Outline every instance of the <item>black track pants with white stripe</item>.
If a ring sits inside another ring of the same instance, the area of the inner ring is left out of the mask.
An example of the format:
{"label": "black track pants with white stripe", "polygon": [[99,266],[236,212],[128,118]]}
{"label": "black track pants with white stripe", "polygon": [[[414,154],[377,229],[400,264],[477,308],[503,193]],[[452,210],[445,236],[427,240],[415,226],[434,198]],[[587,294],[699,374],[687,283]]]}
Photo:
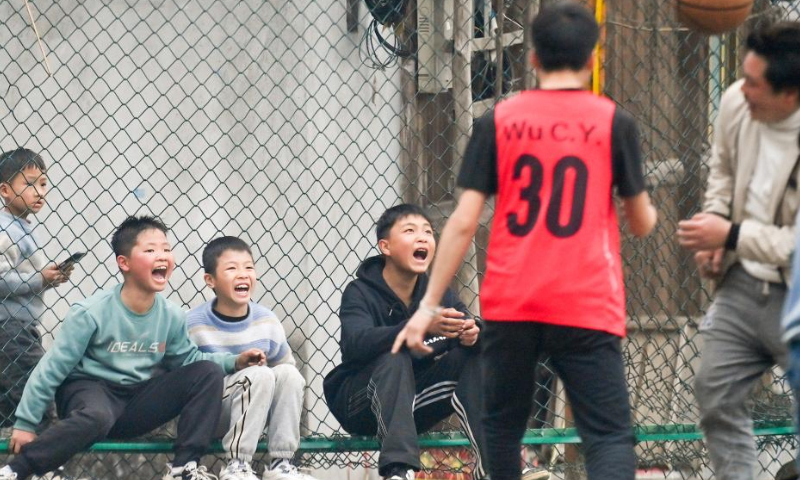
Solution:
{"label": "black track pants with white stripe", "polygon": [[346,431],[352,434],[376,435],[381,443],[379,473],[385,476],[388,465],[401,463],[420,470],[420,455],[417,438],[418,433],[423,433],[451,414],[456,413],[463,429],[469,439],[476,457],[475,479],[485,477],[480,453],[483,443],[483,435],[480,421],[482,391],[480,383],[479,349],[458,347],[432,362],[413,362],[408,353],[382,355],[356,374],[347,379],[329,406]]}

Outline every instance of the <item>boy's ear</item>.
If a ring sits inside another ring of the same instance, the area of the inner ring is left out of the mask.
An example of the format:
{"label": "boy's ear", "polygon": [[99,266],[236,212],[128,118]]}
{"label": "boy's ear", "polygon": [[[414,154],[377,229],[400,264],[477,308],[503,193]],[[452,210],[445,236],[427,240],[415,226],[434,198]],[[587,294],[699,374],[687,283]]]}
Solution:
{"label": "boy's ear", "polygon": [[208,273],[205,273],[203,277],[205,282],[207,286],[213,290],[215,285],[215,281],[214,276]]}
{"label": "boy's ear", "polygon": [[378,247],[380,251],[383,255],[388,256],[392,253],[389,247],[389,243],[388,239],[380,239],[378,243]]}
{"label": "boy's ear", "polygon": [[128,258],[126,256],[122,255],[118,255],[116,258],[117,263],[118,267],[123,273],[127,273],[130,269],[128,262]]}
{"label": "boy's ear", "polygon": [[597,49],[594,49],[588,59],[584,67],[584,69],[588,70],[589,71],[593,71],[594,69],[595,63],[596,61]]}
{"label": "boy's ear", "polygon": [[532,50],[530,56],[530,62],[533,68],[538,70],[541,69],[541,63],[535,51],[536,50]]}
{"label": "boy's ear", "polygon": [[2,198],[7,199],[11,196],[12,193],[10,184],[7,182],[0,182],[0,196],[2,196]]}

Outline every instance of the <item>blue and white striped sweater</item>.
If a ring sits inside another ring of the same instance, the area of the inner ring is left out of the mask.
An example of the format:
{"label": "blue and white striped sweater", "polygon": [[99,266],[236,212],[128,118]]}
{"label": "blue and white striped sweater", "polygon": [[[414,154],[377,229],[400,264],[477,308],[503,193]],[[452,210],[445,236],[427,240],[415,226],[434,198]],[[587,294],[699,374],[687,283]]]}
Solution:
{"label": "blue and white striped sweater", "polygon": [[250,348],[259,348],[266,354],[268,366],[273,366],[286,363],[294,365],[295,361],[282,326],[274,312],[256,303],[251,301],[249,305],[249,316],[243,320],[236,322],[228,322],[217,316],[213,311],[213,299],[189,311],[187,318],[187,325],[190,338],[194,341],[203,352],[226,352],[237,354]]}

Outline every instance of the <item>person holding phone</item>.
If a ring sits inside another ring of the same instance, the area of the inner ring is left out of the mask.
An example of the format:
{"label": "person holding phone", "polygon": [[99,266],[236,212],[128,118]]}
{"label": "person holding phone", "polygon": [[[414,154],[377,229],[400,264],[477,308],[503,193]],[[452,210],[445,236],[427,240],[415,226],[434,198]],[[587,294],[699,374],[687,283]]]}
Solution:
{"label": "person holding phone", "polygon": [[71,255],[65,261],[61,262],[58,266],[59,270],[65,271],[65,270],[74,268],[75,263],[79,262],[86,254],[85,252],[78,252]]}
{"label": "person holding phone", "polygon": [[[0,213],[0,427],[12,426],[14,422],[13,414],[19,402],[30,374],[44,354],[38,328],[39,320],[45,309],[42,293],[67,281],[73,270],[73,264],[62,267],[54,263],[49,263],[41,247],[44,243],[40,237],[42,230],[30,217],[44,208],[48,186],[45,163],[41,156],[28,149],[20,148],[0,154],[0,193],[4,206]],[[47,420],[55,417],[51,408],[46,414]]]}

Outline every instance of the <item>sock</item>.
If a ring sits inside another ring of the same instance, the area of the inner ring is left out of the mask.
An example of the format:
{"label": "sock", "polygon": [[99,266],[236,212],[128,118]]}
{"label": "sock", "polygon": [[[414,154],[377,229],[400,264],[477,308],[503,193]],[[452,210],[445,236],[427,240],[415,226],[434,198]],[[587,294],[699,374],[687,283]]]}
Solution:
{"label": "sock", "polygon": [[280,466],[284,464],[288,467],[289,465],[290,467],[290,460],[286,458],[273,458],[270,465],[270,470],[274,470],[278,468]]}
{"label": "sock", "polygon": [[180,476],[183,472],[183,471],[187,469],[191,470],[197,468],[197,463],[194,461],[192,461],[182,466],[173,466],[171,472],[173,477]]}

